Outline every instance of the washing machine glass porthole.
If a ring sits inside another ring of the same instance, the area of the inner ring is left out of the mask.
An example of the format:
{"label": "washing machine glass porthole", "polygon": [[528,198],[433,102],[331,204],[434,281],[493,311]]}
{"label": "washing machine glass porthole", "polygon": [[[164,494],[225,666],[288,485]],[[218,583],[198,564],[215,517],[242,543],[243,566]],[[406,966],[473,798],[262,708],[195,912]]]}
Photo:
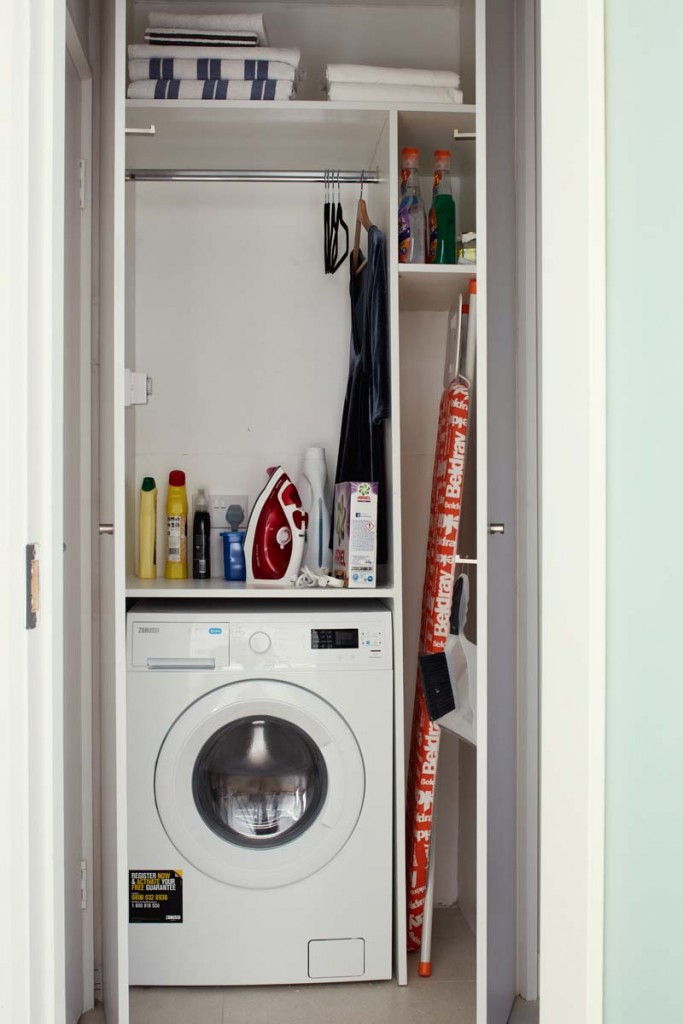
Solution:
{"label": "washing machine glass porthole", "polygon": [[216,834],[227,841],[240,846],[267,849],[289,842],[306,831],[315,820],[324,803],[328,786],[327,770],[321,752],[310,736],[291,722],[271,716],[249,716],[234,721],[217,731],[203,746],[195,762],[193,774],[193,795],[198,810],[206,825]]}

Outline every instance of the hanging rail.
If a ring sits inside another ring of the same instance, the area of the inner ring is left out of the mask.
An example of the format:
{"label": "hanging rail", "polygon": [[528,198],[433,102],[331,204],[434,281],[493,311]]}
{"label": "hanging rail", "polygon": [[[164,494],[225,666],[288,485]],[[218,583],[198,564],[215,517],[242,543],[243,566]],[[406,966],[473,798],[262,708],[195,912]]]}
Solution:
{"label": "hanging rail", "polygon": [[[126,180],[141,182],[250,182],[324,183],[330,180],[331,171],[321,170],[302,171],[298,170],[248,170],[128,169],[126,173]],[[372,171],[363,170],[339,171],[334,169],[334,180],[344,184],[360,183],[371,184],[378,183],[382,180],[378,170]]]}

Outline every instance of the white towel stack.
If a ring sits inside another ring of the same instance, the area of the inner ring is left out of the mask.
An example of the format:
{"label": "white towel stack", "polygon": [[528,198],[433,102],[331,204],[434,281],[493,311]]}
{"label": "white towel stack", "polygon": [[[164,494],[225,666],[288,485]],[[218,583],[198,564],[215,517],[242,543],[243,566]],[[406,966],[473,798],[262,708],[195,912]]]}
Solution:
{"label": "white towel stack", "polygon": [[270,48],[262,14],[195,15],[152,11],[149,16],[149,26],[145,33],[145,43],[128,46],[129,85],[127,94],[130,99],[193,99],[221,101],[246,100],[288,100],[293,98],[300,71],[300,50]]}
{"label": "white towel stack", "polygon": [[431,104],[438,103],[462,104],[463,94],[459,88],[460,78],[456,72],[400,68],[391,68],[344,64],[329,64],[326,69],[325,87],[329,101],[402,102]]}

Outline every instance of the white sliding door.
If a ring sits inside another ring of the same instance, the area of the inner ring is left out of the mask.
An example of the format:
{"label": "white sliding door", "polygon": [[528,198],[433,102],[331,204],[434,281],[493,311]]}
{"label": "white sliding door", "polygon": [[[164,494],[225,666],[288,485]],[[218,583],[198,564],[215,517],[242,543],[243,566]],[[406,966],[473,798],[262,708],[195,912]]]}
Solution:
{"label": "white sliding door", "polygon": [[125,605],[125,514],[123,490],[124,435],[123,406],[124,273],[125,226],[124,203],[125,147],[125,3],[109,0],[102,5],[101,32],[100,186],[100,431],[100,523],[112,526],[114,531],[100,536],[100,675],[102,803],[103,993],[107,1024],[128,1024],[128,998],[126,867],[127,838],[125,802],[125,646],[124,627]]}

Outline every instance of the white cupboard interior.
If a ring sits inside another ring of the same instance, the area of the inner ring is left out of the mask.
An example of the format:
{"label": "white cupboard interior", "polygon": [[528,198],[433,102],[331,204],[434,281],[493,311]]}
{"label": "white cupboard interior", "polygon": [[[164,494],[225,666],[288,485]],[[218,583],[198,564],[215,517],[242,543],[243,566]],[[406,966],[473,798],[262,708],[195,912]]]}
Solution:
{"label": "white cupboard interior", "polygon": [[[136,579],[137,496],[142,476],[154,476],[160,489],[159,524],[169,470],[185,469],[189,495],[204,485],[210,492],[259,495],[267,466],[281,462],[296,479],[306,445],[324,444],[333,480],[347,372],[350,324],[347,264],[334,276],[323,275],[321,183],[135,180],[135,171],[365,169],[380,179],[363,187],[372,220],[386,233],[390,299],[392,414],[386,432],[390,514],[389,561],[375,591],[343,591],[350,602],[378,596],[393,612],[395,656],[395,978],[405,984],[405,770],[413,702],[433,461],[450,311],[476,275],[478,290],[476,405],[467,458],[465,511],[458,554],[472,583],[469,637],[480,645],[479,732],[476,753],[453,739],[441,745],[436,901],[459,905],[477,940],[477,1022],[503,1024],[504,992],[514,995],[514,913],[501,924],[507,947],[499,961],[486,963],[495,918],[486,896],[497,880],[487,841],[497,794],[489,790],[486,646],[494,642],[487,614],[487,473],[487,430],[494,413],[487,399],[487,362],[514,339],[487,338],[487,310],[497,303],[501,319],[514,320],[513,267],[502,267],[499,280],[487,273],[487,250],[509,235],[514,212],[499,219],[486,174],[495,155],[498,175],[514,173],[508,135],[494,136],[485,97],[493,80],[511,90],[512,39],[502,44],[511,61],[487,59],[487,40],[496,29],[510,33],[503,2],[475,0],[274,3],[106,0],[102,24],[102,467],[111,466],[111,501],[117,526],[113,557],[102,556],[102,603],[111,625],[102,642],[104,996],[108,1022],[128,1020],[126,931],[125,610],[137,598],[269,597],[238,583]],[[293,102],[125,101],[126,43],[142,41],[149,10],[239,11],[250,7],[265,12],[272,45],[300,47],[307,74]],[[420,148],[423,198],[429,202],[434,149],[450,149],[458,230],[477,230],[477,267],[398,265],[397,210],[402,146]],[[458,70],[464,105],[326,103],[320,87],[328,61]],[[124,368],[148,374],[153,381],[149,403],[124,409],[119,401]],[[514,795],[514,721],[494,721],[503,752]],[[359,185],[343,183],[340,196],[352,231]],[[277,597],[329,597],[322,590],[277,592]],[[501,854],[514,856],[514,835],[503,834]],[[155,125],[154,135],[123,134]],[[159,571],[163,573],[163,534],[160,530]],[[514,665],[510,663],[508,685],[514,689]]]}

